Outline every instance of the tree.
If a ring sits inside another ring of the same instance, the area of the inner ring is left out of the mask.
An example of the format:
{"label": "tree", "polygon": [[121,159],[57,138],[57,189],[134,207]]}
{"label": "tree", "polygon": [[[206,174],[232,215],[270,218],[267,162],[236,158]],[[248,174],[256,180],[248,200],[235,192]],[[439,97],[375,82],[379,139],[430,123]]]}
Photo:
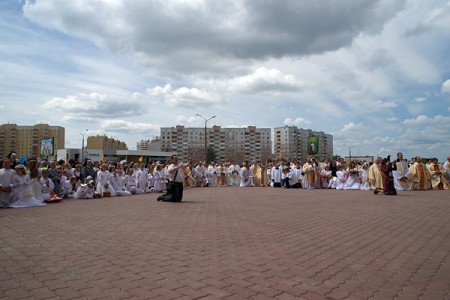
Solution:
{"label": "tree", "polygon": [[205,165],[208,166],[210,162],[215,161],[216,159],[216,154],[214,149],[212,145],[209,145],[207,148],[206,160]]}

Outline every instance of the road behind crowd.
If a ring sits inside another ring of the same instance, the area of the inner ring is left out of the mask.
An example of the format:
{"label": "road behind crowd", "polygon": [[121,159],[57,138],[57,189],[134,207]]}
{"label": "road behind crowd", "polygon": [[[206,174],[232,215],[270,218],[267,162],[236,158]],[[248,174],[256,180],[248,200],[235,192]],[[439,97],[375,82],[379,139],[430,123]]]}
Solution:
{"label": "road behind crowd", "polygon": [[0,210],[0,299],[219,299],[269,299],[449,299],[450,293],[450,191],[402,192],[396,196],[375,195],[371,192],[324,190],[291,190],[268,188],[199,188],[185,191],[183,203],[165,203],[156,201],[157,194],[87,200],[68,200],[43,207]]}

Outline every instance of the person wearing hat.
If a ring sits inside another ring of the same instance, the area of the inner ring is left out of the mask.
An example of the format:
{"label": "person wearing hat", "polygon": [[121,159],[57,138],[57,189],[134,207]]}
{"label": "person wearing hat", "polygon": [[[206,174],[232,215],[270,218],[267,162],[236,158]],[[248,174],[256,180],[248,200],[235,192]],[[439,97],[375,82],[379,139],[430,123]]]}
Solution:
{"label": "person wearing hat", "polygon": [[8,208],[11,202],[11,195],[13,183],[13,179],[16,173],[14,169],[11,169],[11,162],[9,158],[5,158],[2,163],[2,167],[0,170],[0,208]]}

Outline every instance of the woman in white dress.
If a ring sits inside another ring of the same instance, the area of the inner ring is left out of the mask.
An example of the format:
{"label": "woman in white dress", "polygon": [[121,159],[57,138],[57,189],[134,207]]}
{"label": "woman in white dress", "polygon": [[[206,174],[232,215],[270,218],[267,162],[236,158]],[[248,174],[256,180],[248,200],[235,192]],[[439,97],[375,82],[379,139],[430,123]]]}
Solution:
{"label": "woman in white dress", "polygon": [[347,169],[347,175],[348,177],[345,184],[343,189],[348,190],[358,190],[360,189],[359,174],[359,170],[356,165],[355,162],[351,161]]}
{"label": "woman in white dress", "polygon": [[369,167],[367,163],[363,163],[362,167],[359,172],[360,184],[360,190],[362,190],[366,191],[370,190],[370,186],[368,181],[367,178],[367,173],[368,167]]}
{"label": "woman in white dress", "polygon": [[26,170],[24,165],[20,164],[15,167],[16,172],[16,176],[14,176],[13,181],[13,186],[12,201],[9,207],[15,208],[19,208],[40,206],[44,206],[45,204],[44,202],[34,197],[29,175],[27,175]]}

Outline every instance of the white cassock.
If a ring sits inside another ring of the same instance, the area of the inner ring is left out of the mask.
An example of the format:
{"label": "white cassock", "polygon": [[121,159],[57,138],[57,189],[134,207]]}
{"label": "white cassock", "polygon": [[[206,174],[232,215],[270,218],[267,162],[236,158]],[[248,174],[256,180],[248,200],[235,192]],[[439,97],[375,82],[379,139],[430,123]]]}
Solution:
{"label": "white cassock", "polygon": [[253,186],[253,175],[249,169],[245,167],[242,167],[240,171],[240,187],[249,187]]}
{"label": "white cassock", "polygon": [[405,190],[405,191],[410,189],[410,185],[408,177],[409,177],[409,170],[408,165],[406,161],[399,161],[401,162],[396,162],[397,171],[393,171],[394,182],[394,186],[396,190],[400,191]]}
{"label": "white cassock", "polygon": [[337,181],[336,188],[337,190],[344,189],[347,178],[347,172],[345,171],[337,171],[336,173]]}
{"label": "white cassock", "polygon": [[[15,170],[11,169],[0,169],[0,186],[3,187],[8,187],[12,188],[14,175],[16,174]],[[0,190],[0,207],[4,207],[4,208],[8,207],[11,201],[11,192],[4,192]]]}
{"label": "white cassock", "polygon": [[132,195],[131,192],[127,191],[125,185],[125,178],[117,175],[117,173],[114,177],[113,175],[110,181],[112,186],[117,196],[130,196]]}

